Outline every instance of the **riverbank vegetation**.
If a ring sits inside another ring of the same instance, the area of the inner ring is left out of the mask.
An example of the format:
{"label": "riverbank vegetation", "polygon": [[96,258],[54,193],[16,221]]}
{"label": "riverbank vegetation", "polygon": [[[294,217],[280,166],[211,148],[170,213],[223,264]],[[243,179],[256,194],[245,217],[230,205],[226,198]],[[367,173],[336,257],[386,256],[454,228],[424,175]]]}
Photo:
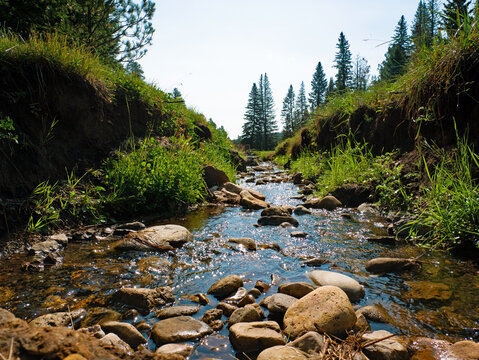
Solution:
{"label": "riverbank vegetation", "polygon": [[[302,172],[304,177],[315,183],[318,196],[330,193],[348,183],[368,185],[371,190],[371,200],[376,201],[386,209],[407,213],[409,238],[419,244],[431,247],[452,248],[467,246],[479,247],[478,171],[479,167],[477,151],[479,135],[477,119],[479,113],[477,75],[479,68],[479,34],[477,12],[463,8],[452,11],[450,3],[442,13],[433,11],[434,18],[428,17],[426,3],[421,1],[418,8],[412,36],[405,36],[406,27],[403,17],[399,22],[385,61],[380,68],[380,78],[365,89],[358,89],[353,86],[324,95],[324,101],[310,110],[312,114],[309,123],[281,142],[269,157],[294,172]],[[400,68],[394,69],[388,61],[399,49],[407,49],[407,57]],[[431,26],[432,31],[421,30],[421,24]],[[437,3],[431,0],[428,4],[436,8]],[[404,47],[405,42],[412,44]]]}

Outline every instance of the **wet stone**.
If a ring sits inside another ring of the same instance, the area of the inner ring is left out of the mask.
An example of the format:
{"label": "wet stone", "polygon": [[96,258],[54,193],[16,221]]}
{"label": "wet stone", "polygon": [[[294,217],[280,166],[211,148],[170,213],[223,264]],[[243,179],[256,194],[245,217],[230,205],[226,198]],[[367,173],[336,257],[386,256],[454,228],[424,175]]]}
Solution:
{"label": "wet stone", "polygon": [[223,310],[216,308],[217,309],[212,309],[208,310],[203,314],[202,321],[208,324],[209,324],[213,321],[217,320],[221,320],[221,319],[223,315]]}
{"label": "wet stone", "polygon": [[184,357],[188,357],[192,352],[193,350],[193,346],[189,344],[179,343],[177,344],[166,344],[161,346],[156,350],[156,354],[175,355],[180,355]]}
{"label": "wet stone", "polygon": [[407,295],[414,300],[447,300],[451,298],[452,292],[448,286],[444,284],[440,283],[436,283],[425,281],[409,281],[404,283],[410,287],[409,293],[408,291]]}
{"label": "wet stone", "polygon": [[307,237],[307,233],[303,231],[294,231],[290,233],[291,238],[292,237],[301,238],[305,238]]}
{"label": "wet stone", "polygon": [[120,289],[112,295],[111,300],[114,302],[131,306],[138,309],[149,310],[157,307],[161,307],[170,302],[174,302],[175,298],[174,298],[172,289],[169,287],[160,287],[155,289],[139,288],[131,288],[125,287]]}
{"label": "wet stone", "polygon": [[248,290],[248,293],[255,298],[257,298],[261,295],[261,291],[259,289],[255,288]]}
{"label": "wet stone", "polygon": [[284,314],[290,306],[291,307],[297,300],[298,299],[292,296],[280,293],[279,293],[272,295],[270,300],[268,303],[267,307],[270,312],[278,313],[280,314]]}
{"label": "wet stone", "polygon": [[113,333],[117,335],[124,341],[134,349],[138,346],[147,342],[147,341],[137,329],[132,325],[128,323],[113,321],[108,322],[104,322],[101,326],[105,333]]}
{"label": "wet stone", "polygon": [[244,307],[236,309],[231,315],[228,322],[228,328],[237,323],[244,322],[251,322],[260,321],[264,316],[260,308],[255,306],[251,304],[249,304]]}
{"label": "wet stone", "polygon": [[184,316],[193,315],[197,313],[200,309],[200,306],[186,305],[182,305],[178,306],[174,306],[165,308],[163,308],[155,312],[155,317],[159,319],[164,319],[173,317],[178,316]]}
{"label": "wet stone", "polygon": [[227,241],[230,243],[233,243],[238,244],[251,251],[256,250],[256,244],[254,240],[250,238],[231,238]]}
{"label": "wet stone", "polygon": [[243,285],[243,281],[240,276],[234,275],[230,275],[215,282],[208,290],[207,293],[219,298],[224,298],[230,295]]}
{"label": "wet stone", "polygon": [[295,348],[288,346],[276,346],[265,349],[261,352],[257,358],[257,360],[268,360],[272,359],[279,360],[306,360],[310,357],[307,354]]}
{"label": "wet stone", "polygon": [[161,345],[163,344],[180,342],[192,340],[196,340],[214,331],[206,323],[194,319],[188,316],[180,316],[159,321],[154,326],[151,335],[156,344]]}
{"label": "wet stone", "polygon": [[278,226],[283,223],[285,222],[290,224],[296,227],[299,225],[298,221],[294,218],[290,216],[264,216],[258,219],[258,224],[262,226]]}
{"label": "wet stone", "polygon": [[[409,359],[409,356],[407,348],[405,345],[398,341],[397,337],[392,337],[365,347],[363,350],[364,354],[371,360],[405,360]],[[363,335],[362,339],[369,342],[378,340],[386,337],[392,335],[390,332],[384,330],[381,330],[370,333],[367,333]]]}
{"label": "wet stone", "polygon": [[363,307],[358,310],[361,313],[368,319],[375,322],[384,323],[392,323],[393,321],[391,317],[386,310],[381,304],[373,304],[375,305],[371,305]]}
{"label": "wet stone", "polygon": [[308,272],[307,275],[315,284],[322,286],[330,285],[339,287],[346,293],[352,302],[357,301],[364,297],[365,293],[363,286],[358,283],[357,281],[346,275],[330,271],[314,270],[315,271]]}
{"label": "wet stone", "polygon": [[101,325],[104,322],[111,321],[115,321],[121,319],[121,313],[106,308],[100,307],[89,308],[85,318],[81,322],[81,327],[86,327],[93,326],[99,324]]}
{"label": "wet stone", "polygon": [[229,337],[233,347],[237,352],[254,353],[276,345],[284,345],[285,341],[281,333],[281,330],[277,322],[272,321],[267,321],[261,322],[238,323],[230,327],[230,333]]}
{"label": "wet stone", "polygon": [[303,282],[295,282],[293,283],[289,283],[283,284],[278,287],[278,292],[292,296],[296,298],[300,298],[304,296],[313,291],[313,290],[317,287],[309,283]]}

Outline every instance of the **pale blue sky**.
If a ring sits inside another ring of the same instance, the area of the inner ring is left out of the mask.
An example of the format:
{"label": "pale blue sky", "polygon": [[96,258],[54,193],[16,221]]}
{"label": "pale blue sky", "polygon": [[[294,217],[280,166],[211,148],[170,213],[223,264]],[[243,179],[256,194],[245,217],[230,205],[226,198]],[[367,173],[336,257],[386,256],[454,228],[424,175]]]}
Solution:
{"label": "pale blue sky", "polygon": [[243,116],[252,84],[258,81],[261,74],[266,72],[271,82],[278,122],[281,128],[280,111],[288,88],[291,83],[297,93],[302,80],[304,82],[309,93],[311,79],[318,61],[322,63],[328,78],[335,75],[333,64],[339,33],[343,31],[349,43],[354,58],[358,53],[369,62],[373,74],[377,74],[377,65],[382,62],[390,39],[401,15],[405,15],[408,25],[411,25],[419,0],[342,0],[294,0],[157,0],[154,20],[155,36],[146,56],[140,60],[147,80],[156,84],[165,91],[171,91],[175,86],[180,90],[187,104],[225,128],[232,139],[238,137],[242,132]]}

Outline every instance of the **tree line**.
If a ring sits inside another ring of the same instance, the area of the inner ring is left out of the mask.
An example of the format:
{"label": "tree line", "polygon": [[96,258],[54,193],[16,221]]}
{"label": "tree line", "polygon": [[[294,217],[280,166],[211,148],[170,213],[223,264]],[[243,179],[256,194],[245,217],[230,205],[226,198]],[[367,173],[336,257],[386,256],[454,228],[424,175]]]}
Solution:
{"label": "tree line", "polygon": [[[394,80],[406,72],[408,64],[419,50],[430,47],[437,41],[443,41],[448,38],[455,37],[459,30],[471,24],[479,17],[479,0],[472,4],[470,0],[447,0],[440,9],[439,0],[420,0],[409,32],[405,17],[401,16],[395,28],[393,36],[386,52],[384,61],[378,65],[378,77],[370,77],[370,66],[365,58],[357,55],[353,58],[348,40],[342,31],[336,45],[337,51],[334,59],[335,77],[330,77],[328,81],[320,60],[313,74],[311,84],[311,91],[306,99],[304,81],[300,84],[298,95],[295,94],[293,85],[290,85],[282,103],[281,118],[283,126],[282,137],[287,138],[291,136],[308,122],[315,110],[325,104],[332,95],[339,94],[349,91],[366,91],[371,84],[382,81],[390,81]],[[265,90],[259,88],[254,83],[250,93],[244,119],[243,132],[239,139],[241,144],[260,150],[272,149],[281,138],[277,132],[278,127],[273,107],[274,103],[266,74],[260,78],[260,84],[266,78],[268,85],[268,116],[265,115],[263,104]]]}

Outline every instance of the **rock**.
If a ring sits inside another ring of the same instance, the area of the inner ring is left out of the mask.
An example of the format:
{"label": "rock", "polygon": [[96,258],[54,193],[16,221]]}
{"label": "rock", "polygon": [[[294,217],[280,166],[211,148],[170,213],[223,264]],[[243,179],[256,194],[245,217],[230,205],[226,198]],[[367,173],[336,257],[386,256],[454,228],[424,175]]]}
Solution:
{"label": "rock", "polygon": [[261,322],[238,323],[230,327],[230,332],[229,337],[232,345],[237,352],[254,353],[276,345],[284,345],[285,341],[281,333],[281,329],[277,323],[273,321],[267,321]]}
{"label": "rock", "polygon": [[305,206],[299,205],[294,209],[293,213],[299,216],[304,215],[308,215],[312,213],[311,210],[307,209]]}
{"label": "rock", "polygon": [[258,199],[251,194],[248,190],[243,190],[240,194],[241,198],[240,203],[240,205],[247,209],[254,209],[252,210],[264,209],[268,207],[269,206],[265,201]]}
{"label": "rock", "polygon": [[101,343],[110,347],[116,348],[121,350],[128,354],[132,354],[133,352],[132,348],[117,335],[113,333],[110,333],[106,335],[100,340]]}
{"label": "rock", "polygon": [[200,142],[207,140],[211,140],[212,138],[212,133],[210,129],[206,124],[198,122],[196,122],[195,121],[193,130],[195,134]]}
{"label": "rock", "polygon": [[246,164],[247,166],[251,166],[253,167],[258,166],[258,162],[257,162],[255,157],[248,156],[246,159]]}
{"label": "rock", "polygon": [[79,354],[71,354],[69,355],[62,360],[87,360],[87,359]]}
{"label": "rock", "polygon": [[352,183],[350,184],[345,184],[340,186],[333,191],[332,195],[339,199],[344,206],[349,207],[357,207],[366,202],[370,201],[370,197],[374,194],[374,188],[371,184],[365,185]]}
{"label": "rock", "polygon": [[212,166],[209,165],[204,167],[204,171],[203,178],[208,188],[210,188],[214,186],[220,186],[230,181],[228,177],[225,172],[216,168]]}
{"label": "rock", "polygon": [[121,322],[115,321],[111,321],[107,322],[104,322],[101,326],[105,333],[113,333],[119,336],[120,338],[134,349],[138,346],[147,342],[147,341],[137,329],[132,325],[128,323]]}
{"label": "rock", "polygon": [[96,325],[100,325],[104,322],[111,321],[115,321],[121,319],[121,313],[111,310],[107,308],[99,307],[95,307],[89,309],[85,317],[81,322],[81,327],[88,327]]}
{"label": "rock", "polygon": [[307,237],[307,233],[303,231],[292,231],[290,234],[291,237],[304,238],[306,238]]}
{"label": "rock", "polygon": [[267,183],[267,179],[260,179],[256,181],[256,185],[265,185]]}
{"label": "rock", "polygon": [[129,233],[122,239],[117,242],[113,247],[117,250],[137,250],[141,251],[164,250],[170,250],[181,247],[185,243],[193,239],[193,235],[184,227],[177,225],[173,225],[162,225],[150,227],[139,231]]}
{"label": "rock", "polygon": [[362,311],[358,310],[356,312],[357,319],[356,323],[353,328],[353,331],[357,333],[358,332],[362,332],[371,330],[371,328],[366,318],[361,312]]}
{"label": "rock", "polygon": [[309,195],[313,194],[316,188],[313,184],[307,184],[303,186],[302,187],[300,191],[303,195]]}
{"label": "rock", "polygon": [[307,260],[306,260],[302,263],[305,265],[314,267],[318,267],[332,262],[328,259],[322,258],[312,258]]}
{"label": "rock", "polygon": [[361,214],[373,216],[378,216],[379,214],[379,212],[374,204],[362,203],[364,204],[359,205],[357,210],[361,212]]}
{"label": "rock", "polygon": [[221,302],[217,304],[216,308],[222,310],[225,316],[230,316],[238,307],[235,305],[223,302]]}
{"label": "rock", "polygon": [[279,226],[286,229],[291,229],[289,230],[295,229],[295,225],[294,227],[291,223],[287,222],[284,222],[279,225]]}
{"label": "rock", "polygon": [[157,345],[193,340],[196,340],[204,336],[213,332],[210,326],[203,322],[194,319],[188,316],[180,316],[158,321],[153,327],[151,335]]}
{"label": "rock", "polygon": [[66,234],[64,233],[59,233],[51,235],[50,235],[47,240],[51,240],[55,241],[64,247],[68,244],[68,238]]}
{"label": "rock", "polygon": [[246,188],[245,190],[249,192],[252,196],[259,200],[265,201],[265,195],[258,191],[253,189]]}
{"label": "rock", "polygon": [[[408,360],[409,358],[407,347],[398,341],[396,337],[391,337],[393,338],[386,339],[366,347],[363,350],[364,354],[371,360]],[[371,332],[363,335],[362,339],[365,341],[374,341],[392,335],[389,331],[382,330]]]}
{"label": "rock", "polygon": [[[62,262],[62,257],[61,253],[64,247],[64,243],[60,243],[55,240],[46,240],[32,245],[29,251],[29,255],[33,256],[32,264],[39,264],[43,266],[43,264],[48,264],[53,265]],[[43,270],[42,266],[39,270]]]}
{"label": "rock", "polygon": [[193,346],[189,344],[181,343],[177,343],[179,344],[166,344],[159,347],[155,352],[157,354],[179,355],[180,355],[186,358],[187,357],[191,354],[193,350]]}
{"label": "rock", "polygon": [[223,301],[227,303],[233,304],[239,307],[245,306],[246,304],[253,303],[255,302],[253,298],[249,295],[247,290],[245,288],[241,287],[237,289],[237,290],[234,294],[224,299]]}
{"label": "rock", "polygon": [[351,329],[354,325],[357,319],[356,315],[347,295],[344,291],[335,286],[322,286],[296,301],[286,312],[284,318],[284,333],[288,336],[293,339],[305,331],[318,331],[335,336],[341,336],[345,334],[347,330]]}
{"label": "rock", "polygon": [[318,285],[322,286],[329,285],[336,286],[342,289],[349,297],[350,301],[354,302],[359,300],[364,297],[365,293],[363,286],[361,285],[355,280],[348,276],[336,272],[317,270],[305,273],[311,281]]}
{"label": "rock", "polygon": [[[220,192],[224,202],[231,204],[239,204],[241,200],[241,196],[237,194],[230,192],[224,189],[223,188]],[[215,196],[217,192],[214,192]]]}
{"label": "rock", "polygon": [[281,346],[276,346],[268,348],[262,351],[257,358],[257,360],[272,360],[270,359],[279,360],[306,360],[309,358],[307,354],[296,348],[288,346],[283,346],[279,345]]}
{"label": "rock", "polygon": [[298,299],[301,298],[311,292],[317,288],[313,285],[305,282],[295,282],[293,283],[289,283],[283,284],[278,287],[278,292],[292,296]]}
{"label": "rock", "polygon": [[305,195],[301,194],[300,195],[296,195],[291,197],[291,199],[302,200],[305,198]]}
{"label": "rock", "polygon": [[233,183],[229,182],[228,182],[224,184],[223,184],[222,188],[227,191],[235,194],[238,195],[245,189]]}
{"label": "rock", "polygon": [[215,282],[208,290],[207,293],[212,295],[218,298],[223,298],[228,296],[234,292],[243,285],[243,281],[240,276],[234,275],[230,275]]}
{"label": "rock", "polygon": [[366,239],[366,240],[370,242],[373,242],[388,245],[393,245],[397,244],[397,241],[396,237],[392,236],[371,236]]}
{"label": "rock", "polygon": [[205,294],[199,293],[198,294],[190,295],[184,295],[183,298],[185,298],[191,301],[202,305],[206,305],[209,304],[209,300],[207,296]]}
{"label": "rock", "polygon": [[179,306],[175,306],[164,308],[161,309],[155,312],[155,317],[159,319],[164,319],[179,316],[187,316],[196,314],[200,309],[200,306],[188,305],[183,305]]}
{"label": "rock", "polygon": [[284,207],[280,206],[272,206],[270,207],[265,209],[261,212],[261,216],[263,217],[270,216],[290,216],[290,213],[288,209]]}
{"label": "rock", "polygon": [[95,325],[78,329],[77,331],[82,333],[87,334],[99,339],[103,338],[105,335],[105,334],[100,325],[96,324],[98,325]]}
{"label": "rock", "polygon": [[272,295],[268,303],[267,307],[270,312],[278,313],[280,314],[284,314],[287,310],[292,305],[298,300],[294,297],[286,294],[281,293],[277,293],[277,294]]}
{"label": "rock", "polygon": [[246,159],[242,158],[238,151],[235,150],[230,148],[231,149],[228,149],[230,156],[231,161],[232,163],[235,167],[238,172],[246,172],[247,170]]}
{"label": "rock", "polygon": [[231,238],[227,241],[229,242],[239,244],[243,246],[248,250],[252,251],[255,250],[256,250],[256,244],[254,240],[250,238]]}
{"label": "rock", "polygon": [[305,334],[292,342],[288,343],[287,346],[295,347],[295,348],[299,349],[304,352],[310,354],[320,354],[325,342],[324,336],[314,331],[310,331]]}
{"label": "rock", "polygon": [[112,301],[144,310],[151,310],[154,308],[163,306],[167,303],[174,302],[174,298],[172,290],[170,287],[160,287],[155,289],[139,288],[131,288],[123,287],[113,294],[111,298]]}
{"label": "rock", "polygon": [[217,309],[212,309],[208,310],[203,314],[202,321],[208,324],[209,324],[214,321],[218,320],[222,320],[221,319],[223,315],[223,310],[216,308]]}
{"label": "rock", "polygon": [[253,304],[249,304],[244,307],[236,309],[231,315],[228,322],[228,327],[230,327],[237,323],[251,322],[255,322],[260,321],[264,316],[263,312],[259,307],[259,305],[255,306]]}
{"label": "rock", "polygon": [[342,206],[342,203],[337,199],[333,196],[326,196],[323,198],[313,198],[309,199],[305,202],[304,206],[308,208],[315,208],[320,209],[333,210],[337,208]]}
{"label": "rock", "polygon": [[373,304],[375,305],[371,305],[363,307],[357,310],[361,313],[368,319],[375,322],[392,324],[393,322],[392,318],[391,317],[387,312],[385,308],[380,304]]}
{"label": "rock", "polygon": [[136,324],[135,323],[135,328],[139,331],[145,331],[150,332],[152,329],[152,325],[151,325],[145,321],[147,320],[143,320]]}
{"label": "rock", "polygon": [[31,326],[42,327],[48,326],[53,327],[57,327],[61,326],[66,327],[73,327],[72,321],[74,322],[80,318],[85,315],[86,311],[83,309],[78,309],[80,310],[75,310],[71,312],[59,312],[40,316],[34,319],[29,323]]}
{"label": "rock", "polygon": [[146,227],[142,222],[136,221],[135,222],[131,222],[122,224],[117,226],[116,229],[119,230],[126,230],[124,229],[136,231],[145,229]]}
{"label": "rock", "polygon": [[222,329],[224,324],[223,323],[221,320],[214,320],[208,324],[213,330],[214,331],[218,331]]}
{"label": "rock", "polygon": [[412,259],[392,258],[376,258],[367,262],[365,267],[367,271],[372,273],[377,274],[396,272],[401,272],[417,268],[420,266],[418,262]]}
{"label": "rock", "polygon": [[415,300],[447,300],[451,298],[452,292],[448,286],[444,284],[440,283],[436,283],[425,281],[408,281],[404,283],[409,286],[410,289],[407,295],[411,298]]}
{"label": "rock", "polygon": [[277,226],[285,222],[297,227],[299,224],[297,220],[290,216],[265,216],[267,217],[262,217],[258,219],[258,224],[262,226],[266,226],[270,225],[273,226]]}
{"label": "rock", "polygon": [[261,291],[259,289],[255,288],[248,290],[248,293],[255,298],[257,298],[261,295]]}
{"label": "rock", "polygon": [[303,175],[302,172],[297,172],[299,173],[295,173],[292,177],[293,184],[297,185],[302,184],[303,179]]}
{"label": "rock", "polygon": [[468,360],[475,360],[479,359],[479,344],[475,342],[469,340],[460,341],[455,343],[451,346],[451,350],[453,354],[459,359]]}
{"label": "rock", "polygon": [[267,284],[261,280],[257,280],[255,284],[255,288],[259,290],[263,293],[267,292],[271,286]]}

